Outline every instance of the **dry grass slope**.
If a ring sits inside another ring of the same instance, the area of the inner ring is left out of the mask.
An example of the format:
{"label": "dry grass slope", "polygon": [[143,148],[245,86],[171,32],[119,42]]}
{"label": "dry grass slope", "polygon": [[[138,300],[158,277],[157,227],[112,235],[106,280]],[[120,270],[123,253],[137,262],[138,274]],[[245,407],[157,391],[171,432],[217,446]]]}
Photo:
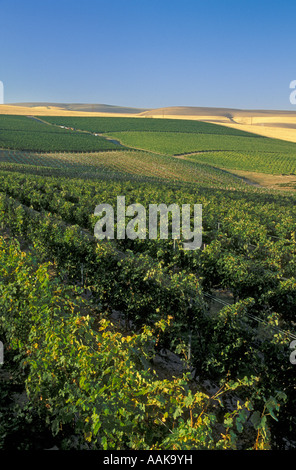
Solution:
{"label": "dry grass slope", "polygon": [[141,116],[160,118],[186,119],[197,120],[223,125],[268,137],[280,139],[289,141],[296,142],[296,111],[258,110],[243,110],[228,108],[181,107],[171,107],[169,108],[163,108],[142,112]]}
{"label": "dry grass slope", "polygon": [[265,136],[289,141],[296,142],[296,111],[260,110],[243,110],[230,108],[190,107],[173,106],[164,108],[152,109],[144,109],[116,106],[101,104],[74,104],[52,103],[17,103],[0,105],[0,114],[4,114],[44,116],[98,116],[106,116],[150,118],[164,118],[198,120],[223,125]]}

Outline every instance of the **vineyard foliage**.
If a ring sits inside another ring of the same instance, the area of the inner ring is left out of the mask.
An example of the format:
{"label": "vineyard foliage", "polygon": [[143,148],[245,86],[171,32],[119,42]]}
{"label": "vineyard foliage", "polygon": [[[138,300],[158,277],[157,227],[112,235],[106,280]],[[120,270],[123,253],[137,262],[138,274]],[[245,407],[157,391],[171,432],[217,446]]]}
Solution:
{"label": "vineyard foliage", "polygon": [[64,117],[48,117],[40,118],[16,116],[0,116],[0,148],[44,152],[90,152],[112,150],[140,149],[163,155],[177,155],[198,153],[192,160],[201,163],[205,163],[215,167],[237,170],[258,171],[265,173],[280,174],[294,174],[296,170],[296,143],[267,138],[250,133],[215,124],[196,121],[171,119],[131,118],[86,118]]}
{"label": "vineyard foliage", "polygon": [[[27,118],[3,117],[0,140],[11,134],[20,138],[18,146],[0,151],[0,222],[2,233],[11,236],[10,242],[0,237],[1,277],[0,332],[9,348],[18,356],[19,369],[24,374],[29,408],[41,416],[65,448],[71,448],[75,435],[82,447],[94,449],[192,449],[283,448],[288,440],[292,446],[296,414],[294,387],[295,365],[290,362],[290,343],[295,338],[296,276],[296,216],[295,193],[270,191],[250,186],[222,169],[241,161],[243,165],[259,164],[278,173],[293,163],[295,144],[263,138],[220,126],[190,121],[125,118],[44,118],[49,124]],[[126,205],[139,202],[148,210],[149,204],[203,204],[203,246],[196,251],[184,250],[182,240],[147,239],[98,241],[94,238],[95,206],[105,202],[116,208],[117,196],[126,196]],[[155,367],[157,354],[169,351],[181,356],[184,374],[180,377],[159,378]],[[75,147],[84,131],[84,138],[110,143],[106,138],[88,133],[103,133],[136,149],[89,152],[86,146],[81,154]],[[54,142],[57,135],[73,140],[66,154],[60,149],[52,153],[46,142]],[[184,160],[172,155],[198,150],[204,152]],[[39,153],[25,142],[43,141],[44,154]],[[123,317],[125,326],[119,330],[112,320],[114,312]],[[211,396],[202,386],[207,380],[216,386]],[[228,409],[227,402],[235,396],[235,405]],[[27,252],[21,250],[16,239],[25,245]],[[49,140],[43,139],[43,128],[48,134]],[[60,129],[61,124],[75,129]],[[210,160],[217,157],[216,166]]]}
{"label": "vineyard foliage", "polygon": [[[170,326],[170,317],[156,322],[153,328],[145,326],[140,333],[124,335],[98,310],[95,317],[81,314],[87,307],[87,302],[82,300],[77,289],[64,287],[48,273],[49,264],[38,264],[37,259],[21,251],[16,241],[8,243],[0,237],[1,277],[1,329],[5,334],[11,349],[18,350],[20,363],[27,371],[25,386],[29,402],[28,408],[33,407],[42,415],[46,414],[46,420],[54,435],[62,434],[61,446],[66,449],[75,447],[87,449],[133,449],[137,450],[160,449],[188,450],[197,449],[235,449],[249,414],[255,436],[254,447],[268,448],[270,431],[266,422],[267,416],[274,416],[279,406],[272,396],[267,402],[268,412],[259,413],[249,401],[237,404],[237,408],[224,415],[217,436],[213,436],[213,429],[217,423],[217,416],[212,405],[221,406],[221,395],[251,386],[255,379],[245,378],[235,381],[228,380],[212,397],[200,391],[193,393],[190,388],[190,378],[187,373],[180,378],[159,380],[150,367],[159,333],[163,334]],[[285,397],[277,394],[277,401]]]}
{"label": "vineyard foliage", "polygon": [[84,118],[78,117],[46,116],[41,119],[54,125],[61,125],[95,133],[108,133],[129,131],[154,132],[171,132],[176,133],[180,132],[191,133],[241,136],[250,137],[258,137],[257,135],[243,131],[229,128],[215,124],[189,120],[169,119],[159,119],[127,117],[96,117]]}
{"label": "vineyard foliage", "polygon": [[0,150],[0,168],[12,171],[49,175],[62,175],[94,180],[124,180],[151,181],[190,182],[195,184],[229,188],[246,186],[243,180],[219,169],[203,163],[199,164],[177,159],[173,160],[169,157],[138,151],[116,151],[85,154],[70,153],[40,154],[29,152],[6,150]]}
{"label": "vineyard foliage", "polygon": [[296,174],[296,144],[280,140],[267,138],[254,134],[210,123],[189,120],[136,118],[83,118],[45,117],[46,122],[56,125],[65,125],[93,132],[99,132],[105,135],[116,139],[126,146],[142,149],[166,155],[174,155],[196,153],[190,160],[211,165],[215,167],[236,170],[256,171],[274,174]]}
{"label": "vineyard foliage", "polygon": [[92,135],[88,133],[77,132],[71,129],[65,129],[48,125],[32,118],[17,116],[6,116],[0,115],[0,148],[8,149],[31,150],[39,152],[70,151],[80,152],[118,149],[118,145],[102,137]]}
{"label": "vineyard foliage", "polygon": [[157,132],[132,132],[111,133],[112,135],[119,139],[124,145],[134,147],[140,148],[169,155],[174,155],[207,151],[236,151],[238,152],[242,150],[247,153],[259,152],[280,154],[282,152],[289,155],[294,155],[295,159],[296,144],[274,139],[269,139],[262,137],[246,137],[229,135],[189,133]]}

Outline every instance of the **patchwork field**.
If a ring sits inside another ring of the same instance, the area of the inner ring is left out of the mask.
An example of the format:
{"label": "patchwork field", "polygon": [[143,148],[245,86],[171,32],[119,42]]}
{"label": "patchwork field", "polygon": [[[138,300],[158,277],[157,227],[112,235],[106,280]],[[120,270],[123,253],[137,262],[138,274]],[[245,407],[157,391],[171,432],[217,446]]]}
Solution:
{"label": "patchwork field", "polygon": [[[106,118],[78,118],[44,117],[44,120],[54,125],[65,125],[92,132],[97,132],[110,138],[115,139],[123,145],[131,148],[140,149],[163,155],[175,156],[189,154],[197,154],[188,156],[188,160],[207,164],[215,167],[230,170],[239,170],[278,175],[292,174],[296,172],[296,144],[278,139],[271,139],[240,130],[205,122],[171,119]],[[253,175],[249,175],[251,180]]]}
{"label": "patchwork field", "polygon": [[[239,183],[238,176],[242,176],[251,182],[259,184],[254,174],[263,173],[269,176],[262,186],[294,189],[293,180],[289,177],[296,173],[296,144],[278,139],[271,139],[243,131],[215,124],[196,121],[172,119],[139,119],[135,117],[99,117],[85,118],[79,117],[45,116],[37,118],[12,115],[0,117],[0,132],[1,160],[6,163],[31,164],[61,168],[71,167],[72,171],[88,173],[93,166],[99,171],[119,172],[120,175],[129,174],[148,177],[157,177],[188,181],[201,181],[205,183],[235,185]],[[273,184],[272,175],[281,176],[281,182]],[[243,175],[239,175],[238,171],[249,172]],[[111,150],[116,152],[112,157]]]}

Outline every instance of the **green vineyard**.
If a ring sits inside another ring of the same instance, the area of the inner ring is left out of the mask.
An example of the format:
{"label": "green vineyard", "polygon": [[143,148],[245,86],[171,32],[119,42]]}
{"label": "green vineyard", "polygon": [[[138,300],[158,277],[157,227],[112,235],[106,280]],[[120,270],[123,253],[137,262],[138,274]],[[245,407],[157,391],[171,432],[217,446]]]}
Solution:
{"label": "green vineyard", "polygon": [[[113,450],[252,450],[296,448],[294,430],[296,418],[295,365],[291,359],[291,344],[296,338],[296,192],[259,189],[233,174],[229,170],[240,169],[278,174],[295,172],[296,144],[262,137],[209,123],[169,119],[44,117],[41,122],[28,118],[0,116],[0,338],[5,346],[5,360],[0,369],[15,375],[18,387],[27,394],[24,409],[17,408],[11,422],[11,384],[5,381],[0,393],[5,406],[0,412],[0,448],[9,449],[16,429],[27,429],[34,421],[36,430],[61,449]],[[202,248],[185,251],[181,239],[132,239],[97,240],[94,235],[96,205],[105,203],[115,207],[118,196],[125,196],[127,205],[137,203],[148,209],[150,204],[202,204]],[[22,436],[17,443],[20,449],[30,448],[30,441]],[[178,360],[179,368],[169,369],[171,355]],[[184,159],[176,156],[193,152]]]}
{"label": "green vineyard", "polygon": [[4,116],[0,115],[0,148],[26,150],[31,150],[39,152],[72,151],[78,152],[107,150],[118,149],[118,146],[112,142],[99,136],[95,136],[88,133],[79,132],[69,129],[63,129],[59,127],[50,126],[43,123],[36,119],[16,116]]}

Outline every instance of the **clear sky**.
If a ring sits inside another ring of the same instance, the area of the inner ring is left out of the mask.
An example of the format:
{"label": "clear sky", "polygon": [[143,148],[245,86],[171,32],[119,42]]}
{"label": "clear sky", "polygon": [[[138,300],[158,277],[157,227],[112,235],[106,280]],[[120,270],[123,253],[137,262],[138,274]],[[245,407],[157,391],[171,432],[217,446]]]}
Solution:
{"label": "clear sky", "polygon": [[296,79],[296,0],[116,0],[0,0],[0,76],[5,88],[5,103],[36,101],[72,103],[97,103],[146,108],[169,106],[193,106],[226,107],[249,109],[283,109],[296,111],[296,105],[289,104],[290,82]]}

